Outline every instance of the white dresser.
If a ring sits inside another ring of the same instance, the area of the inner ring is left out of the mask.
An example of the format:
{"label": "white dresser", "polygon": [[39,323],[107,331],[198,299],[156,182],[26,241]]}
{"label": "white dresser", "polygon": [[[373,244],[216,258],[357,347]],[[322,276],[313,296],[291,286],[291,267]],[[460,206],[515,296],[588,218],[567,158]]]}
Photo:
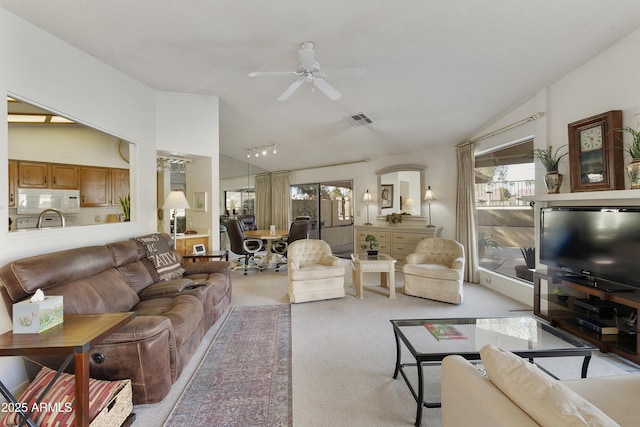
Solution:
{"label": "white dresser", "polygon": [[396,267],[403,265],[407,255],[413,253],[418,242],[424,238],[437,237],[441,236],[442,227],[425,228],[404,226],[355,226],[355,251],[361,251],[361,245],[366,243],[364,238],[369,234],[374,235],[380,244],[378,248],[379,252],[388,254],[397,261]]}

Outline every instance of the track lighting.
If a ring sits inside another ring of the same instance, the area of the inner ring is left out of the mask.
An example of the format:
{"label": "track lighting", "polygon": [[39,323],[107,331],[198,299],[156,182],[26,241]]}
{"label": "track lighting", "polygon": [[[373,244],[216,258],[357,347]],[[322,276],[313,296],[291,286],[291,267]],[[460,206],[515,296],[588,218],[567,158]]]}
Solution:
{"label": "track lighting", "polygon": [[272,144],[270,145],[259,146],[248,148],[246,150],[246,157],[248,158],[255,157],[266,156],[271,153],[272,154],[277,154],[277,144]]}

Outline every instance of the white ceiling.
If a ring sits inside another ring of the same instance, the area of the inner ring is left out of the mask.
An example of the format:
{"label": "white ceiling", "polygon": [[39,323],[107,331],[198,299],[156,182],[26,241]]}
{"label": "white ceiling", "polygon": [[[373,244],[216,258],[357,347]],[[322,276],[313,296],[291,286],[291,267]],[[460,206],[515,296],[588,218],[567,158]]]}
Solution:
{"label": "white ceiling", "polygon": [[[532,1],[496,0],[349,0],[240,0],[179,1],[175,0],[97,1],[74,0],[0,0],[0,6],[157,90],[214,95],[220,97],[220,152],[244,162],[247,147],[278,143],[278,154],[249,161],[256,166],[268,170],[298,169],[420,151],[431,146],[453,146],[470,137],[474,132],[584,63],[640,26],[640,0],[542,0]],[[293,71],[297,63],[299,44],[307,40],[315,43],[316,59],[324,68],[367,67],[366,77],[333,77],[326,80],[344,95],[335,103],[306,83],[285,103],[276,99],[295,80],[288,77],[247,77],[251,71]],[[343,117],[364,111],[374,122],[370,126],[351,127]]]}

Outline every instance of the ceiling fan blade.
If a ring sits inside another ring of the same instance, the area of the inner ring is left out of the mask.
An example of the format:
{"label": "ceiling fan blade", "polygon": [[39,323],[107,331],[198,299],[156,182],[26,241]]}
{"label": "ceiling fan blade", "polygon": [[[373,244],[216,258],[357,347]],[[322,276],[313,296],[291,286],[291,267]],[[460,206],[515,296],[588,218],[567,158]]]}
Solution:
{"label": "ceiling fan blade", "polygon": [[358,67],[356,68],[345,68],[327,69],[323,69],[323,75],[328,76],[352,76],[356,77],[363,76],[367,74],[367,69]]}
{"label": "ceiling fan blade", "polygon": [[275,72],[253,72],[249,73],[250,78],[251,77],[258,77],[269,76],[267,77],[276,76],[285,76],[298,75],[298,73],[294,71],[285,71],[279,72],[281,71],[277,71]]}
{"label": "ceiling fan blade", "polygon": [[301,45],[301,49],[299,51],[300,62],[305,71],[309,72],[313,72],[314,62],[315,61],[314,56],[313,43],[310,42],[306,42]]}
{"label": "ceiling fan blade", "polygon": [[333,101],[337,100],[341,97],[341,93],[339,92],[324,80],[316,77],[313,81],[314,85],[319,89]]}
{"label": "ceiling fan blade", "polygon": [[284,101],[288,99],[300,86],[304,81],[303,79],[298,79],[293,83],[282,93],[278,99],[280,101]]}

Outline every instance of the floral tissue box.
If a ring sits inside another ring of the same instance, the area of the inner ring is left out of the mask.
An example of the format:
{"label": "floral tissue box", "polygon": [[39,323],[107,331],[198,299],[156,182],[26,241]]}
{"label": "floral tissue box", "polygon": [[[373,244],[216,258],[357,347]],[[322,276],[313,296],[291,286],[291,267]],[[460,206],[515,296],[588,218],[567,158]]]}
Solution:
{"label": "floral tissue box", "polygon": [[13,334],[38,333],[47,330],[63,322],[63,296],[45,296],[43,301],[32,302],[28,300],[23,301],[13,304]]}

